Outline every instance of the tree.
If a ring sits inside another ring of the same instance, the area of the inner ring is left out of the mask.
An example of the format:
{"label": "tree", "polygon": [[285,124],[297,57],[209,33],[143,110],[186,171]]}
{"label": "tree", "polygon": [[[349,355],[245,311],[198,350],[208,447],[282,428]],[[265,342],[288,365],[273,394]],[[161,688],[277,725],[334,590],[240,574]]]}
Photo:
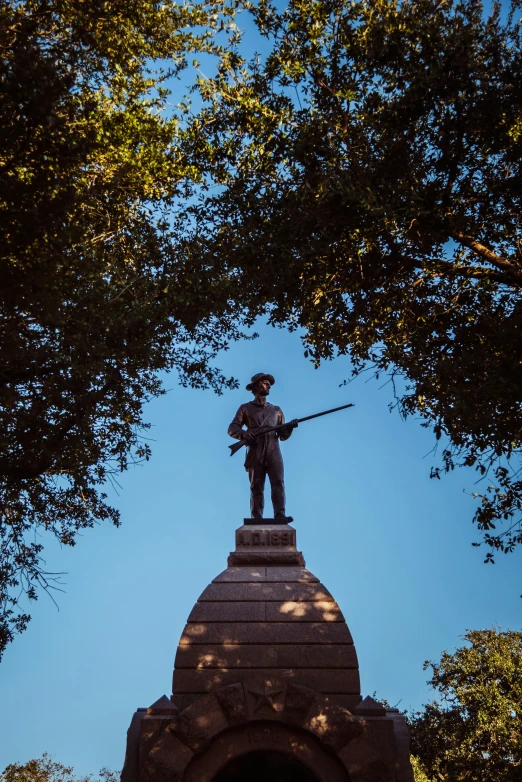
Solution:
{"label": "tree", "polygon": [[433,782],[428,777],[425,772],[423,767],[419,759],[415,756],[410,756],[411,763],[415,782]]}
{"label": "tree", "polygon": [[212,365],[213,357],[240,333],[240,321],[207,276],[186,270],[187,248],[179,239],[180,224],[175,211],[176,199],[189,198],[192,186],[201,174],[177,143],[188,106],[168,110],[166,80],[175,78],[185,66],[185,55],[192,50],[220,56],[217,33],[236,35],[231,25],[234,4],[213,0],[183,5],[170,0],[114,0],[102,3],[77,0],[11,0],[0,7],[0,140],[0,207],[2,214],[0,321],[0,655],[13,634],[24,629],[30,616],[17,607],[21,592],[35,600],[38,588],[53,586],[42,557],[44,532],[54,534],[62,544],[74,545],[78,531],[106,520],[119,525],[118,511],[106,503],[105,483],[133,462],[150,458],[142,412],[144,401],[163,392],[158,372],[176,368],[183,384],[220,390],[235,384]]}
{"label": "tree", "polygon": [[73,768],[65,766],[52,760],[48,754],[44,753],[41,758],[31,760],[23,764],[10,764],[0,775],[0,782],[117,782],[119,775],[106,769],[101,770],[97,778],[91,775],[80,778],[75,776]]}
{"label": "tree", "polygon": [[452,654],[444,652],[439,663],[425,662],[425,668],[432,667],[432,677],[429,683],[442,698],[426,705],[423,711],[409,718],[412,754],[417,757],[417,771],[434,780],[481,782],[486,779],[490,782],[516,782],[522,775],[522,632],[494,630],[468,631],[463,638],[467,645],[460,647]]}
{"label": "tree", "polygon": [[369,369],[390,376],[395,392],[393,404],[403,416],[418,415],[442,442],[442,460],[431,472],[435,479],[458,465],[473,467],[484,482],[474,519],[489,549],[485,561],[493,561],[494,551],[510,552],[522,539],[522,298],[522,165],[522,55],[518,0],[506,17],[497,1],[487,16],[480,0],[292,0],[283,12],[266,0],[250,4],[252,18],[269,51],[248,64],[236,49],[227,52],[214,78],[199,74],[198,90],[203,103],[186,141],[206,174],[198,203],[189,205],[192,267],[207,269],[237,302],[238,310],[267,318],[272,325],[302,330],[305,354],[316,364],[337,355],[350,357],[355,375]]}

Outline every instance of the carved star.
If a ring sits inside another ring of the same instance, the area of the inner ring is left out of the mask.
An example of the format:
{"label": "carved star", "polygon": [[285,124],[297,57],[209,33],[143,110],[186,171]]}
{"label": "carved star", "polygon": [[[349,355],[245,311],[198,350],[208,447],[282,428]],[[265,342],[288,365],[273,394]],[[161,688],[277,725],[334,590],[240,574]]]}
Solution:
{"label": "carved star", "polygon": [[276,705],[274,701],[279,695],[283,694],[283,689],[271,689],[267,682],[265,682],[263,692],[256,690],[248,689],[248,691],[256,700],[253,709],[253,713],[255,713],[265,705],[274,711],[276,711]]}

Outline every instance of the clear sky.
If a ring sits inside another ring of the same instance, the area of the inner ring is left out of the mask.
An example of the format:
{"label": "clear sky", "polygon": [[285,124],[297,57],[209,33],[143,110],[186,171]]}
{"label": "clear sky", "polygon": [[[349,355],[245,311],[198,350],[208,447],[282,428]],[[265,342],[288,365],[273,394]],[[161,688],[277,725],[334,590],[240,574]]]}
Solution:
{"label": "clear sky", "polygon": [[147,706],[170,689],[176,645],[192,606],[209,581],[225,568],[237,528],[248,511],[248,486],[241,455],[229,459],[227,426],[240,403],[251,398],[243,387],[256,371],[272,372],[276,379],[270,399],[282,407],[288,420],[352,401],[357,407],[300,426],[283,446],[289,512],[294,516],[298,544],[311,570],[326,584],[343,610],[358,650],[363,694],[376,693],[403,708],[417,708],[430,697],[422,662],[458,645],[465,628],[520,629],[521,553],[499,557],[496,566],[483,565],[483,550],[470,547],[477,534],[471,523],[474,501],[462,491],[474,489],[475,472],[461,470],[440,482],[429,480],[433,436],[413,420],[405,422],[386,408],[392,392],[379,381],[359,379],[345,389],[338,384],[351,373],[348,361],[339,359],[316,370],[303,358],[298,336],[264,327],[259,340],[237,344],[218,363],[241,380],[242,390],[217,395],[178,388],[174,375],[166,379],[167,395],[148,406],[153,450],[152,461],[122,476],[120,493],[112,499],[122,513],[122,528],[100,527],[86,533],[75,549],[46,548],[48,569],[67,571],[65,593],[58,595],[59,612],[45,595],[36,603],[30,628],[10,646],[0,667],[1,717],[0,769],[10,762],[24,762],[46,751],[81,773],[95,772],[104,766],[120,770],[124,755],[126,730],[136,706]]}

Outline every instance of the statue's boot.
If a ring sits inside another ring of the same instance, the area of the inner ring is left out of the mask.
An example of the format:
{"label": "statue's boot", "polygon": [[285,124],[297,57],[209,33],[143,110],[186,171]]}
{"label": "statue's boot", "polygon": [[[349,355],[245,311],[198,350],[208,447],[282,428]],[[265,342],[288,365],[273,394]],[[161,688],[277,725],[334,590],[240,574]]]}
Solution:
{"label": "statue's boot", "polygon": [[284,513],[279,513],[275,515],[275,518],[279,520],[283,520],[289,523],[293,522],[293,517],[289,516],[288,516]]}

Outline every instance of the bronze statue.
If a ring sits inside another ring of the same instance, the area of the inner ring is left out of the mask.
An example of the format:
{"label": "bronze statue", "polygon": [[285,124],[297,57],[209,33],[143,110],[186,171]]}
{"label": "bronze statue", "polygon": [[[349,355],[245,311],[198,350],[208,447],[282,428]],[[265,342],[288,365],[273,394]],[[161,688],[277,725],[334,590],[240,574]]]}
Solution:
{"label": "bronze statue", "polygon": [[240,442],[230,446],[231,456],[244,446],[248,446],[245,462],[245,468],[249,474],[251,493],[251,518],[262,518],[264,506],[264,488],[267,473],[271,484],[271,494],[275,518],[292,522],[293,518],[285,515],[284,468],[278,440],[287,440],[299,423],[320,417],[346,408],[353,407],[351,403],[285,423],[283,412],[279,407],[268,403],[266,399],[275,380],[271,374],[259,373],[254,375],[246,388],[254,394],[254,401],[241,405],[228,429],[228,434]]}
{"label": "bronze statue", "polygon": [[[267,473],[270,481],[274,518],[292,520],[286,516],[285,507],[284,469],[279,440],[287,440],[298,423],[297,418],[285,424],[283,412],[278,406],[270,404],[267,400],[271,387],[276,382],[271,374],[259,373],[254,375],[246,388],[254,394],[254,400],[241,405],[228,429],[228,433],[231,437],[245,442],[247,449],[245,468],[249,474],[251,494],[250,506],[252,518],[262,518],[264,506],[264,488]],[[273,427],[278,427],[277,431],[264,431]]]}

